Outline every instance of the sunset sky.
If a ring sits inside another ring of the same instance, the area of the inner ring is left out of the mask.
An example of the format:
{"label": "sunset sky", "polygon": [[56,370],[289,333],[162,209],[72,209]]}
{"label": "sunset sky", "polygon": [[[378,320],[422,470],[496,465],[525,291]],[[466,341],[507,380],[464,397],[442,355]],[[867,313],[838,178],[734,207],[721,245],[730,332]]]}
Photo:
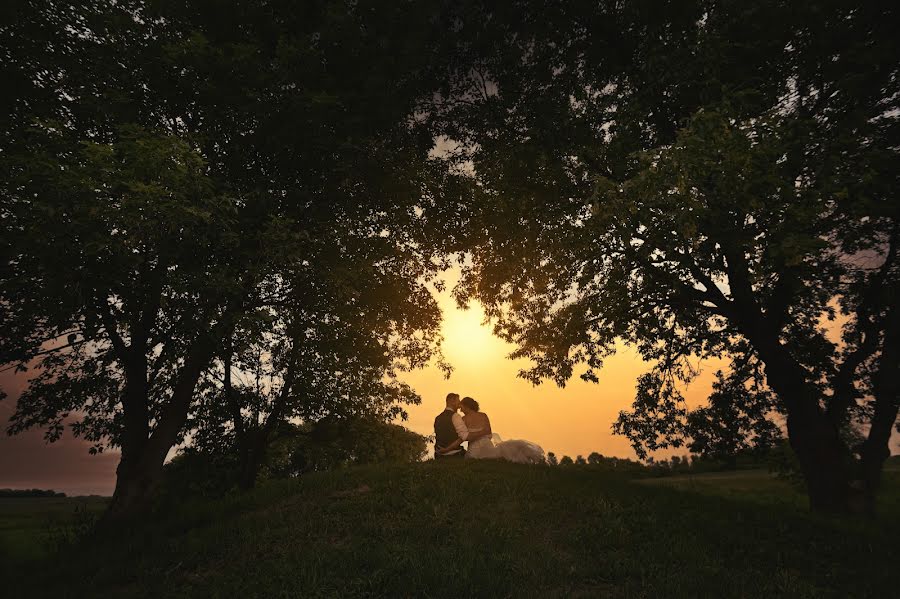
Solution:
{"label": "sunset sky", "polygon": [[[490,417],[494,431],[505,439],[522,438],[535,442],[558,455],[587,455],[594,450],[608,456],[635,458],[627,438],[611,434],[611,426],[620,410],[628,408],[633,400],[636,378],[648,368],[633,349],[621,346],[619,353],[606,361],[598,384],[583,382],[575,376],[564,389],[551,382],[536,386],[515,376],[526,361],[512,361],[505,357],[514,347],[493,336],[489,327],[483,324],[483,311],[477,303],[466,310],[458,309],[449,291],[456,277],[452,271],[447,278],[448,290],[437,295],[445,315],[443,330],[445,338],[444,353],[455,369],[449,379],[435,366],[406,374],[405,378],[423,397],[422,405],[408,407],[409,419],[404,425],[426,436],[433,432],[433,419],[443,408],[445,395],[451,391],[474,397]],[[0,434],[0,488],[51,488],[71,494],[112,494],[118,454],[114,452],[92,457],[87,452],[88,445],[67,433],[61,441],[47,446],[40,431],[35,430],[12,438]],[[715,371],[722,363],[708,362],[702,365],[701,374],[684,393],[688,404],[694,406],[702,402],[710,391]],[[23,376],[7,371],[0,374],[0,386],[11,396],[0,404],[0,421],[4,426],[25,383]],[[688,453],[681,449],[658,453],[658,457]],[[900,443],[894,439],[891,452],[896,453]]]}
{"label": "sunset sky", "polygon": [[[474,397],[490,417],[493,430],[503,438],[523,438],[540,444],[545,450],[574,457],[596,451],[608,456],[635,457],[627,438],[611,434],[611,426],[621,409],[628,408],[633,400],[636,378],[648,369],[634,349],[622,346],[617,354],[606,361],[598,384],[585,382],[575,376],[564,389],[549,381],[537,386],[517,377],[517,372],[529,363],[525,360],[510,360],[505,357],[514,347],[493,336],[490,326],[482,325],[484,314],[479,304],[474,304],[467,310],[458,309],[448,290],[438,295],[444,314],[445,355],[455,368],[448,380],[436,367],[410,373],[405,378],[423,396],[423,404],[409,408],[409,428],[430,435],[434,418],[443,408],[445,395],[451,391]],[[685,396],[691,406],[703,400],[709,393],[717,364],[708,363]]]}
{"label": "sunset sky", "polygon": [[[526,361],[511,361],[506,358],[512,347],[492,335],[490,327],[482,324],[483,312],[477,303],[466,310],[459,310],[448,291],[437,294],[444,313],[445,354],[455,369],[448,381],[436,366],[408,373],[405,378],[423,397],[422,405],[408,408],[409,421],[404,424],[418,433],[432,434],[434,416],[443,409],[445,395],[451,391],[474,397],[491,419],[493,429],[502,437],[528,439],[559,455],[587,455],[594,450],[610,456],[635,457],[626,438],[612,434],[610,428],[619,411],[629,406],[633,398],[636,377],[647,369],[633,349],[625,347],[605,364],[598,384],[584,382],[575,377],[563,390],[550,381],[536,387],[515,375]],[[68,432],[60,442],[48,446],[43,440],[41,431],[30,431],[12,438],[0,434],[0,488],[51,488],[71,494],[112,494],[118,455],[114,452],[99,456],[88,456],[87,444],[72,438]],[[0,375],[0,386],[11,396],[0,404],[0,421],[5,425],[26,380],[7,370]],[[686,396],[691,405],[707,397],[717,364],[706,364],[701,376],[688,390]],[[447,279],[452,287],[456,277],[452,271]]]}
{"label": "sunset sky", "polygon": [[[451,270],[445,275],[446,291],[435,294],[444,313],[444,354],[455,369],[449,379],[433,364],[424,369],[407,373],[404,378],[422,397],[421,405],[407,407],[409,418],[405,426],[424,435],[433,434],[433,418],[443,409],[445,395],[450,391],[474,397],[491,419],[493,430],[505,439],[520,438],[535,442],[558,455],[585,456],[594,451],[610,456],[636,458],[627,438],[612,434],[611,427],[620,410],[629,408],[633,399],[637,377],[648,369],[634,349],[622,345],[616,355],[606,360],[597,384],[584,382],[575,375],[563,389],[548,381],[536,386],[516,376],[527,361],[506,358],[514,347],[493,336],[490,325],[483,324],[484,312],[477,303],[464,310],[458,308],[450,291],[458,279],[459,271]],[[70,494],[112,494],[119,453],[113,451],[96,457],[88,454],[88,444],[66,433],[58,443],[46,444],[41,430],[32,430],[14,437],[5,434],[8,418],[13,412],[18,395],[27,383],[24,375],[8,370],[0,373],[0,386],[9,396],[0,406],[0,488],[50,488]],[[716,369],[726,366],[721,360],[701,363],[701,375],[683,392],[688,404],[692,408],[702,403],[710,392]],[[656,452],[656,458],[688,454],[685,448]],[[900,452],[900,438],[893,438],[890,447],[893,454]],[[836,338],[838,330],[835,323],[830,323]]]}

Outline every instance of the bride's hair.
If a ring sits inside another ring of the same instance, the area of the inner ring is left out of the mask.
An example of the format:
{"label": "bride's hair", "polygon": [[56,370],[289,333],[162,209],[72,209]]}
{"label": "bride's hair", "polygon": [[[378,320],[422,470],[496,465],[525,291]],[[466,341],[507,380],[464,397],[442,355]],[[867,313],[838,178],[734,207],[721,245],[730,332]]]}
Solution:
{"label": "bride's hair", "polygon": [[470,409],[476,412],[479,412],[479,406],[478,402],[471,397],[466,396],[461,400],[461,404]]}

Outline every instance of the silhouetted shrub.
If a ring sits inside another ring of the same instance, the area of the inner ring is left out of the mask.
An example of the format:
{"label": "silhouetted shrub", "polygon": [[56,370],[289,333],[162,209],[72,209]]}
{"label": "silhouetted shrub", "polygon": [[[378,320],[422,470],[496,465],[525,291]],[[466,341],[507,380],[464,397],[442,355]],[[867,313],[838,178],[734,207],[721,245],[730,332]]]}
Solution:
{"label": "silhouetted shrub", "polygon": [[31,489],[0,489],[0,498],[23,497],[66,497],[65,493],[51,490]]}

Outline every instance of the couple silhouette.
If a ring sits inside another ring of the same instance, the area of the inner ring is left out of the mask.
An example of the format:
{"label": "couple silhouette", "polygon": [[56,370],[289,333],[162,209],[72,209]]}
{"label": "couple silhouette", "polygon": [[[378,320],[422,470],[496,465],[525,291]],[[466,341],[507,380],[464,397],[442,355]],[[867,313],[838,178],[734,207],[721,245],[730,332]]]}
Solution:
{"label": "couple silhouette", "polygon": [[[480,410],[479,403],[471,397],[461,397],[456,393],[449,393],[446,397],[446,407],[434,420],[435,443],[434,458],[438,460],[469,458],[476,459],[503,459],[511,462],[533,464],[545,463],[544,450],[538,445],[529,441],[518,439],[504,441],[492,429],[488,415]],[[468,447],[464,448],[462,443],[467,443]]]}

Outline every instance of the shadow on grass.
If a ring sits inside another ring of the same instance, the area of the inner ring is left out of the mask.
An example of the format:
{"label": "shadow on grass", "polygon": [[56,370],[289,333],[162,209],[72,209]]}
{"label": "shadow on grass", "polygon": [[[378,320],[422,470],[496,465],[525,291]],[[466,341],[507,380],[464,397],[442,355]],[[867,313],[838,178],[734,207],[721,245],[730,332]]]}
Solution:
{"label": "shadow on grass", "polygon": [[771,595],[804,597],[877,596],[894,581],[885,551],[899,529],[891,524],[813,518],[791,502],[752,499],[753,486],[722,493],[723,485],[705,481],[684,492],[675,484],[634,482],[609,472],[586,468],[533,467],[486,461],[354,468],[269,484],[253,492],[211,500],[186,500],[149,520],[33,564],[15,577],[25,590],[30,572],[44,571],[43,589],[59,596],[294,596],[315,597],[338,596],[661,596],[674,597]]}

